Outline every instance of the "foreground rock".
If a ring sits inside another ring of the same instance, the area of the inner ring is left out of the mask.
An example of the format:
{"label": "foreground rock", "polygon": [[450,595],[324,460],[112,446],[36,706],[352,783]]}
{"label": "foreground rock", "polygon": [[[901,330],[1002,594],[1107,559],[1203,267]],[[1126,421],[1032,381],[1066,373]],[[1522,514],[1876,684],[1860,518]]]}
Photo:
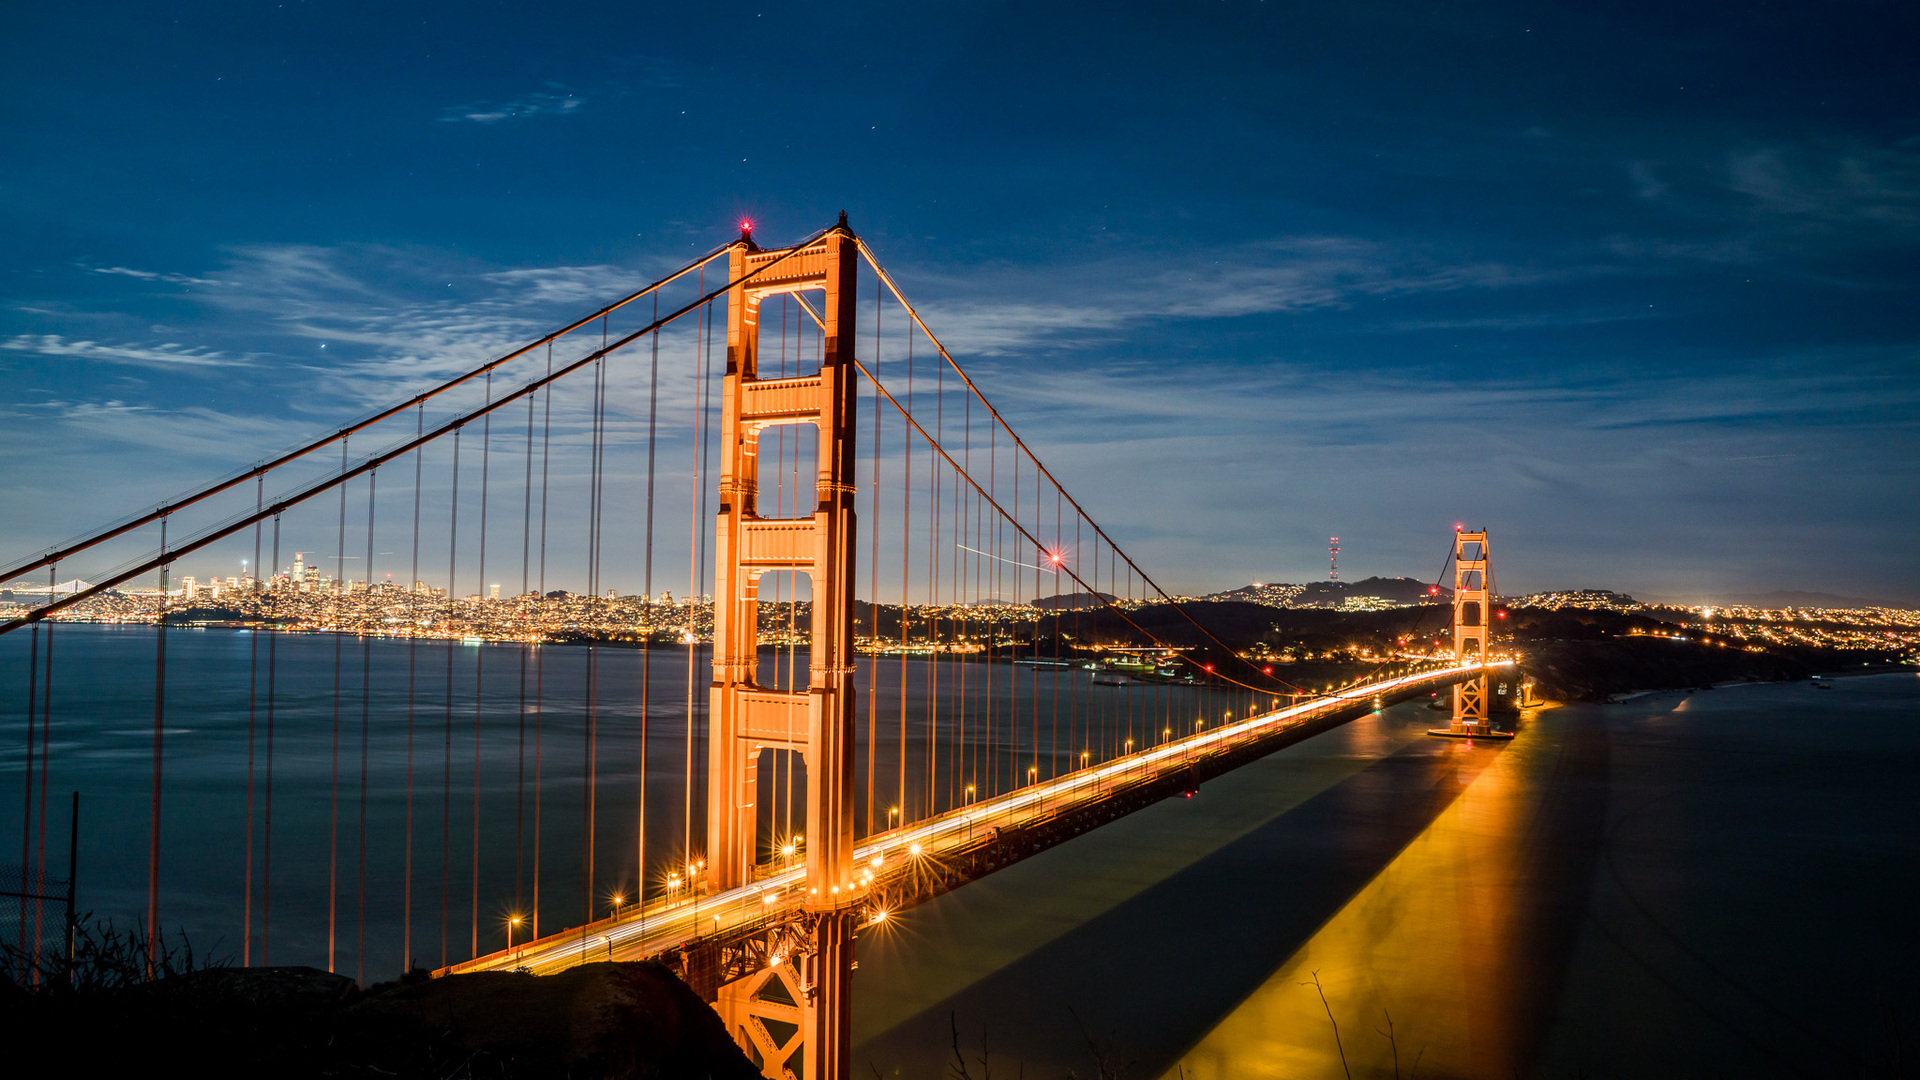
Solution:
{"label": "foreground rock", "polygon": [[369,1030],[412,1030],[433,1035],[446,1048],[516,1066],[510,1075],[627,1078],[674,1077],[755,1078],[760,1075],[728,1036],[718,1015],[664,966],[650,963],[597,963],[542,977],[506,972],[469,974],[396,986],[368,996],[345,1010],[349,1026],[363,1025]]}
{"label": "foreground rock", "polygon": [[433,980],[413,979],[358,992],[349,979],[308,968],[212,969],[113,991],[73,994],[6,992],[0,1006],[7,1027],[47,1045],[63,1045],[62,1059],[77,1075],[142,1074],[164,1062],[198,1077],[251,1076],[303,1077],[346,1076],[453,1077],[752,1080],[760,1075],[730,1039],[717,1015],[664,966],[650,963],[599,963],[544,977],[510,973],[480,973]]}

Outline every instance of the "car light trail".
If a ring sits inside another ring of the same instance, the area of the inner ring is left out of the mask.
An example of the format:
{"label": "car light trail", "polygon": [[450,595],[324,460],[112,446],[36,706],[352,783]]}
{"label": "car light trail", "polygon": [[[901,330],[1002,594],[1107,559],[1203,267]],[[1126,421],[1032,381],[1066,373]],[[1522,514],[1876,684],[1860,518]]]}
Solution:
{"label": "car light trail", "polygon": [[[975,841],[980,827],[1008,826],[1097,801],[1111,781],[1146,779],[1347,706],[1370,704],[1377,695],[1514,663],[1509,660],[1484,664],[1462,664],[1349,688],[1207,730],[966,806],[914,825],[881,833],[854,849],[853,862],[871,867],[843,906],[855,907],[878,893],[886,880],[876,876],[891,860],[896,868],[948,854]],[[523,970],[546,975],[578,964],[609,958],[637,959],[780,916],[788,907],[783,898],[799,903],[805,865],[779,871],[754,883],[711,895],[669,900],[644,915],[611,918],[443,969],[441,974],[489,970]],[[869,924],[887,916],[868,915]]]}

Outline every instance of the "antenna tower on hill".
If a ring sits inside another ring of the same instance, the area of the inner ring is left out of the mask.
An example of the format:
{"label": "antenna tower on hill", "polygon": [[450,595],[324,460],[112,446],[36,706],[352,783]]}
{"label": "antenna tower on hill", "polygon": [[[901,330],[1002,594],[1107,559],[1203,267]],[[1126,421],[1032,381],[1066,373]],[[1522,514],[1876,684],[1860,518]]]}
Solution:
{"label": "antenna tower on hill", "polygon": [[1337,557],[1340,550],[1338,537],[1331,537],[1329,545],[1330,561],[1330,581],[1339,582]]}

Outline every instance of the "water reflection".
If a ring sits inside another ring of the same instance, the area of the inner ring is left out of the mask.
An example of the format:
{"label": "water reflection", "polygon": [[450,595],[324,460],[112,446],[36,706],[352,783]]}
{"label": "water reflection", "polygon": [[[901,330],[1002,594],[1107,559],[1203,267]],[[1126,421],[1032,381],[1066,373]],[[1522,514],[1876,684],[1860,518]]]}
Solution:
{"label": "water reflection", "polygon": [[[1423,1077],[1524,1075],[1534,1059],[1543,997],[1550,1001],[1565,955],[1555,944],[1573,913],[1566,889],[1577,891],[1591,869],[1591,841],[1602,816],[1578,774],[1604,769],[1605,733],[1548,721],[1529,722],[1527,736],[1507,746],[1449,743],[1449,754],[1492,758],[1425,830],[1260,986],[1166,1071],[1165,1077],[1193,1080],[1343,1075],[1407,1075],[1416,1066]],[[1543,801],[1541,781],[1552,772],[1570,786]]]}

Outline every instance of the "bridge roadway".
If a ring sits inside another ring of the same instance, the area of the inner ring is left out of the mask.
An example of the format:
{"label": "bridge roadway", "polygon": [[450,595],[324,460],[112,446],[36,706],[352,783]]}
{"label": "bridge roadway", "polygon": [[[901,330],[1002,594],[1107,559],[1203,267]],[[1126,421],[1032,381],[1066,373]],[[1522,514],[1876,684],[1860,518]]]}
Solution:
{"label": "bridge roadway", "polygon": [[[1398,698],[1477,673],[1481,664],[1453,665],[1352,687],[1177,739],[870,837],[854,854],[863,884],[835,905],[871,922],[979,875],[949,872],[955,862],[1008,833],[1086,810],[1133,793],[1149,795],[1140,805],[1166,797],[1163,791],[1145,791],[1166,778],[1197,774],[1198,767],[1377,699]],[[730,891],[627,906],[611,917],[437,970],[435,976],[489,970],[520,970],[548,975],[585,962],[644,959],[679,950],[743,938],[792,917],[806,908],[804,863],[796,857],[792,866]],[[1021,856],[984,862],[984,871]],[[1511,660],[1484,665],[1492,669],[1511,665]]]}

